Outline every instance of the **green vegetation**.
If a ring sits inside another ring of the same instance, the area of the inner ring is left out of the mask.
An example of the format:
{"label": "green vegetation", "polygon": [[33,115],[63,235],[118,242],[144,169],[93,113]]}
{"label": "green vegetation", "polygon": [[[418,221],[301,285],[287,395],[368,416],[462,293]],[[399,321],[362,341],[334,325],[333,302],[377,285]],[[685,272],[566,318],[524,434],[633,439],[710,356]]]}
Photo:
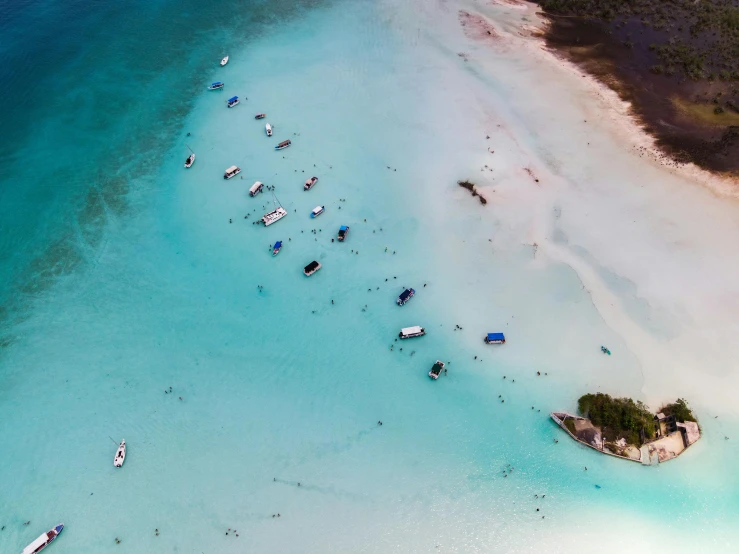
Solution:
{"label": "green vegetation", "polygon": [[600,428],[605,439],[610,442],[623,438],[627,443],[641,446],[645,440],[649,440],[655,437],[657,428],[654,416],[642,402],[624,398],[613,398],[609,395],[600,393],[583,395],[578,401],[578,410],[581,415],[590,419],[593,424]]}
{"label": "green vegetation", "polygon": [[679,423],[688,421],[693,422],[698,422],[684,399],[679,398],[673,403],[663,406],[659,411],[667,416],[673,415]]}
{"label": "green vegetation", "polygon": [[[538,0],[544,11],[551,14],[602,21],[608,25],[610,32],[619,32],[629,37],[643,33],[644,29],[651,28],[649,34],[658,40],[647,47],[656,53],[661,63],[652,67],[652,73],[685,77],[694,81],[719,79],[723,81],[739,81],[739,4],[733,0]],[[630,48],[635,47],[632,38],[623,41]]]}

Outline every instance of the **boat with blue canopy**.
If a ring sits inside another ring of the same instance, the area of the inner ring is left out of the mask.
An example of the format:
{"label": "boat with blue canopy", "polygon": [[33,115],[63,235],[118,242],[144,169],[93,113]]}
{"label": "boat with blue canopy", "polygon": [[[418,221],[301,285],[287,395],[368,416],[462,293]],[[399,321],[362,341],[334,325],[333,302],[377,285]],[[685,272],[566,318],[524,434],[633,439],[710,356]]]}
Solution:
{"label": "boat with blue canopy", "polygon": [[485,344],[504,344],[506,341],[505,337],[503,333],[488,333],[484,339]]}
{"label": "boat with blue canopy", "polygon": [[224,83],[222,82],[214,82],[207,88],[210,90],[218,90],[223,88],[224,87]]}
{"label": "boat with blue canopy", "polygon": [[230,108],[240,103],[238,95],[233,97],[227,100],[227,107]]}
{"label": "boat with blue canopy", "polygon": [[321,214],[325,211],[325,206],[318,206],[312,210],[310,216],[311,218],[315,218]]}
{"label": "boat with blue canopy", "polygon": [[341,225],[338,234],[338,239],[341,243],[342,242],[344,241],[349,231],[349,226]]}
{"label": "boat with blue canopy", "polygon": [[274,244],[273,249],[273,256],[276,256],[280,251],[282,247],[282,241],[278,241]]}

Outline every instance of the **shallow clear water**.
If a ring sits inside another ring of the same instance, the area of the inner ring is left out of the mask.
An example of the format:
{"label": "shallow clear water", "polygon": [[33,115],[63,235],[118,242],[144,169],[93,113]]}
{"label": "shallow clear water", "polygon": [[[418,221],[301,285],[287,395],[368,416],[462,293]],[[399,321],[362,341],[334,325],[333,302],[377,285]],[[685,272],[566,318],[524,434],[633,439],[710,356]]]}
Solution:
{"label": "shallow clear water", "polygon": [[[14,476],[0,483],[0,550],[17,551],[58,520],[68,524],[54,552],[408,552],[573,551],[598,543],[604,551],[621,551],[625,537],[636,551],[733,551],[736,544],[736,448],[723,438],[738,427],[729,385],[736,382],[733,317],[736,264],[712,244],[737,237],[735,206],[635,156],[604,119],[593,123],[604,106],[580,81],[537,52],[534,40],[510,35],[530,13],[503,6],[483,6],[503,38],[487,44],[465,36],[454,3],[358,2],[304,5],[288,11],[282,4],[148,5],[71,17],[86,30],[116,21],[121,30],[83,46],[68,38],[74,56],[51,58],[68,83],[79,83],[95,51],[110,61],[65,95],[64,114],[43,105],[2,116],[18,118],[5,162],[13,166],[2,184],[5,218],[2,271],[7,297],[0,364],[0,474]],[[572,409],[579,394],[595,390],[632,395],[653,403],[686,395],[700,415],[705,437],[680,459],[653,469],[606,458],[568,442],[547,418],[553,409]],[[245,191],[256,179],[271,185],[290,215],[268,229],[253,224],[272,204],[269,192],[251,199]],[[56,188],[18,177],[28,153],[59,164],[47,176],[69,175]],[[468,177],[481,184],[490,201],[484,207],[454,183]],[[396,343],[398,328],[419,323],[429,330],[424,338]],[[425,375],[436,358],[451,361],[448,375],[434,383]],[[122,471],[110,463],[121,436],[130,446]],[[500,330],[509,338],[504,347],[485,347],[483,333]],[[393,301],[404,285],[416,287],[417,296],[400,309]],[[256,112],[266,112],[276,136],[267,139]],[[331,242],[341,224],[352,226],[346,243]],[[308,279],[301,268],[316,258],[324,267]],[[182,169],[188,144],[198,155],[193,169]],[[221,172],[236,163],[242,176],[224,182]],[[216,78],[227,83],[224,92],[204,90]],[[311,174],[321,179],[309,193],[301,185]],[[287,137],[294,146],[277,153],[272,146]],[[241,105],[226,110],[225,98],[241,95]],[[40,122],[46,132],[34,135],[26,118]],[[327,211],[314,221],[307,214],[318,204]],[[276,258],[268,247],[278,239],[285,245]],[[598,345],[608,344],[615,356],[603,358]],[[232,56],[225,69],[216,65],[225,52]],[[683,293],[709,281],[690,299]]]}

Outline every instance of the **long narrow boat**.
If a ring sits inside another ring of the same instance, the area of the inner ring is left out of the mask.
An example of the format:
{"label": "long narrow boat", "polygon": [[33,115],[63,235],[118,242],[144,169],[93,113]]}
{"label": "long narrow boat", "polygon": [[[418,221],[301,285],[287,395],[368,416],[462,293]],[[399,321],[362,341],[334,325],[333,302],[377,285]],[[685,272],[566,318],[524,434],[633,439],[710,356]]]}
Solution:
{"label": "long narrow boat", "polygon": [[286,140],[281,142],[277,145],[275,147],[276,150],[280,150],[288,147],[291,145],[291,141],[290,140]]}
{"label": "long narrow boat", "polygon": [[115,455],[114,460],[114,467],[122,467],[125,460],[126,454],[126,443],[124,438],[118,448]]}
{"label": "long narrow boat", "polygon": [[216,90],[223,89],[224,85],[224,83],[222,82],[214,82],[207,88],[210,90]]}
{"label": "long narrow boat", "polygon": [[264,119],[266,116],[266,114],[262,113],[260,113],[255,115],[255,119],[260,120],[260,119]]}
{"label": "long narrow boat", "polygon": [[24,548],[21,554],[36,554],[41,551],[53,541],[55,540],[64,528],[64,524],[61,523],[52,529],[41,535],[34,541]]}

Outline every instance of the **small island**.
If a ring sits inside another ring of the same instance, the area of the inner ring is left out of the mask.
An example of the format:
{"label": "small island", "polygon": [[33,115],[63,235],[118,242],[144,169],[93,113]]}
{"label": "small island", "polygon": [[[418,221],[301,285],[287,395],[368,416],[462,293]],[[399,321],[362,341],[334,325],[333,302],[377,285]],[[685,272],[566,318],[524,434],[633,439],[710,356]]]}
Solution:
{"label": "small island", "polygon": [[597,393],[583,395],[578,401],[578,415],[554,411],[551,416],[555,423],[577,441],[602,453],[648,465],[653,465],[676,458],[700,438],[700,428],[685,399],[678,399],[674,402],[663,406],[655,415],[643,403],[626,398],[614,398],[607,394]]}
{"label": "small island", "polygon": [[486,205],[487,201],[477,190],[476,185],[468,180],[459,180],[457,183],[459,186],[468,190],[469,190],[473,197],[478,197],[481,204]]}

